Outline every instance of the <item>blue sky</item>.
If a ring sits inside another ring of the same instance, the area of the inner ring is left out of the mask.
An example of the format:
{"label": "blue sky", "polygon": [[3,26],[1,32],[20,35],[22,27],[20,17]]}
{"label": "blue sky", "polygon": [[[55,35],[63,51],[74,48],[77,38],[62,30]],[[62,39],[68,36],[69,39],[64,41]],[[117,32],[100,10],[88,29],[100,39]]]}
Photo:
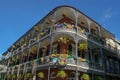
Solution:
{"label": "blue sky", "polygon": [[100,24],[114,34],[115,34],[116,38],[117,38],[120,40],[120,5],[120,0],[0,0],[0,55],[8,49],[10,45],[11,45],[20,37],[27,31],[42,18],[53,9],[58,6],[63,5],[67,5],[72,6],[80,10],[87,15]]}

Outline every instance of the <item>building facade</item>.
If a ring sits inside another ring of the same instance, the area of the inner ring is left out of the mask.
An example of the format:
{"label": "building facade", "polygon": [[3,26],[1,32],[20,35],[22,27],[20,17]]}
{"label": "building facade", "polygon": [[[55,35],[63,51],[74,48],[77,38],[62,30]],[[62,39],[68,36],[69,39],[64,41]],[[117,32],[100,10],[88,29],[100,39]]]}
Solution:
{"label": "building facade", "polygon": [[2,77],[1,76],[1,80],[61,80],[113,80],[120,80],[120,43],[111,32],[108,31],[96,22],[83,13],[77,9],[70,6],[59,6],[51,11],[49,14],[42,19],[36,24],[27,32],[12,45],[11,45],[5,53],[3,53],[3,58],[2,60],[7,67],[7,68],[6,72],[1,72],[0,74]]}

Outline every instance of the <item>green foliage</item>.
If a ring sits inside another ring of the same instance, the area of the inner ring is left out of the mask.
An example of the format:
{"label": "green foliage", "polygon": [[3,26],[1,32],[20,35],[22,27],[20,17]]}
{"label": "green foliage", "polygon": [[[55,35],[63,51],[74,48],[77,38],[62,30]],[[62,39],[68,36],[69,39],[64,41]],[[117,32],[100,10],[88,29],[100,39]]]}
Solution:
{"label": "green foliage", "polygon": [[33,76],[32,73],[27,73],[27,77],[30,78]]}
{"label": "green foliage", "polygon": [[22,79],[23,78],[23,74],[19,74],[19,78]]}
{"label": "green foliage", "polygon": [[90,80],[90,76],[89,75],[84,73],[81,77],[81,79]]}
{"label": "green foliage", "polygon": [[39,76],[37,77],[44,78],[44,73],[43,72],[39,72],[37,75]]}
{"label": "green foliage", "polygon": [[64,70],[60,70],[59,72],[58,70],[57,77],[63,78],[66,78],[67,76],[67,75]]}
{"label": "green foliage", "polygon": [[12,78],[15,79],[16,77],[15,73],[14,75],[13,73]]}
{"label": "green foliage", "polygon": [[88,49],[88,44],[86,43],[80,43],[78,47],[80,50],[81,50],[86,49],[84,50]]}

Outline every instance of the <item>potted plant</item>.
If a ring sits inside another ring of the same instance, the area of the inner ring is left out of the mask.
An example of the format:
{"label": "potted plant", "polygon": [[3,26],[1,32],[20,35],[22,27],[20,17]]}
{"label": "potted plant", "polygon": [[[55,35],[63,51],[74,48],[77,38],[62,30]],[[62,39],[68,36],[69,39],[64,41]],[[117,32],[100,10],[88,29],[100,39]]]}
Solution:
{"label": "potted plant", "polygon": [[80,78],[80,79],[85,80],[90,80],[90,76],[88,74],[84,73]]}
{"label": "potted plant", "polygon": [[36,75],[40,78],[43,79],[44,77],[44,73],[42,72],[40,72]]}
{"label": "potted plant", "polygon": [[57,78],[61,80],[66,80],[64,79],[68,76],[67,75],[64,70],[60,70],[59,72],[58,70],[57,77]]}

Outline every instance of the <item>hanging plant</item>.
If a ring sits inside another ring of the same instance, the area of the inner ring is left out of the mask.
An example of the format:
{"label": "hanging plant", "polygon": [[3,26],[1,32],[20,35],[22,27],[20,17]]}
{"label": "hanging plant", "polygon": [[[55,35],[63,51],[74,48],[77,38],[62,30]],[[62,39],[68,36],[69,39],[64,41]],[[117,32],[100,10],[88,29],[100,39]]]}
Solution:
{"label": "hanging plant", "polygon": [[19,79],[22,79],[23,78],[23,74],[21,74],[23,73],[19,74]]}
{"label": "hanging plant", "polygon": [[63,11],[62,15],[64,18],[67,14],[65,11]]}
{"label": "hanging plant", "polygon": [[15,49],[17,47],[14,45],[12,45],[12,48]]}
{"label": "hanging plant", "polygon": [[24,57],[28,57],[26,56],[28,55],[25,51],[24,56]]}
{"label": "hanging plant", "polygon": [[52,23],[51,22],[51,21],[48,17],[46,20],[47,25],[48,24]]}
{"label": "hanging plant", "polygon": [[90,76],[88,74],[84,73],[80,78],[80,79],[89,80],[90,80]]}
{"label": "hanging plant", "polygon": [[31,51],[30,49],[30,53],[35,54],[37,50],[37,47],[36,46],[32,46]]}
{"label": "hanging plant", "polygon": [[15,79],[16,77],[15,73],[14,75],[13,73],[12,78]]}
{"label": "hanging plant", "polygon": [[80,43],[78,47],[80,50],[87,50],[88,48],[88,44],[86,43]]}
{"label": "hanging plant", "polygon": [[40,72],[37,74],[39,78],[44,78],[44,73],[42,72]]}
{"label": "hanging plant", "polygon": [[100,76],[98,76],[94,78],[96,79],[94,80],[102,80],[104,79]]}
{"label": "hanging plant", "polygon": [[7,79],[10,79],[11,76],[9,75],[7,75]]}
{"label": "hanging plant", "polygon": [[25,39],[23,37],[20,41],[20,43],[24,43]]}
{"label": "hanging plant", "polygon": [[14,63],[16,61],[16,57],[13,57],[12,60]]}
{"label": "hanging plant", "polygon": [[65,43],[65,44],[70,41],[68,39],[64,37],[60,37],[58,41],[59,42]]}
{"label": "hanging plant", "polygon": [[59,72],[58,70],[57,76],[58,78],[62,78],[63,79],[67,77],[67,75],[64,70],[60,70]]}
{"label": "hanging plant", "polygon": [[32,73],[27,73],[27,78],[31,78],[33,76]]}
{"label": "hanging plant", "polygon": [[37,26],[35,26],[34,29],[35,32],[39,32],[39,27]]}

